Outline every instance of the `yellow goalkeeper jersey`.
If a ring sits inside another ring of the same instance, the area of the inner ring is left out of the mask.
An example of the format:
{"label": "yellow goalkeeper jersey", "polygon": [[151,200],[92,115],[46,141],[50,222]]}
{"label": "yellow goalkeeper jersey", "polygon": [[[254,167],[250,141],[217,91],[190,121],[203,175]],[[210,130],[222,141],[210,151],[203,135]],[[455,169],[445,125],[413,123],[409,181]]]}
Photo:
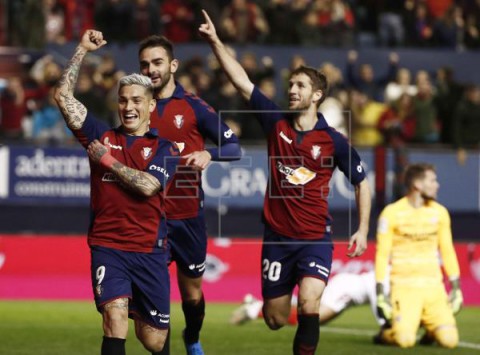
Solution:
{"label": "yellow goalkeeper jersey", "polygon": [[419,208],[413,207],[405,197],[389,205],[382,211],[378,222],[375,266],[376,282],[383,282],[390,266],[390,282],[393,286],[405,285],[415,287],[428,287],[442,283],[443,278],[440,265],[442,261],[446,273],[449,278],[458,277],[460,272],[458,262],[454,248],[452,239],[450,217],[447,209],[435,201],[431,201],[426,205]]}

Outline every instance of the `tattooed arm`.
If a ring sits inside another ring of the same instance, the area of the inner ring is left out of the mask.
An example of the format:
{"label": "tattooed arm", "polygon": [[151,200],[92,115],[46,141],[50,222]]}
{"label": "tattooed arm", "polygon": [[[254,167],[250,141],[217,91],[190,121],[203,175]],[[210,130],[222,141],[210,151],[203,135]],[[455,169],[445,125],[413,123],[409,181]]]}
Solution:
{"label": "tattooed arm", "polygon": [[67,125],[72,130],[77,130],[82,127],[86,117],[87,111],[86,107],[73,96],[81,64],[87,52],[96,50],[105,45],[106,43],[101,32],[93,30],[87,30],[84,34],[72,58],[69,62],[54,90],[55,99],[61,111]]}
{"label": "tattooed arm", "polygon": [[159,180],[151,174],[138,170],[130,168],[120,162],[113,157],[108,150],[109,149],[97,140],[93,140],[89,145],[87,149],[87,153],[92,161],[103,166],[114,174],[121,182],[125,186],[136,193],[148,197],[153,196],[159,192],[162,186]]}

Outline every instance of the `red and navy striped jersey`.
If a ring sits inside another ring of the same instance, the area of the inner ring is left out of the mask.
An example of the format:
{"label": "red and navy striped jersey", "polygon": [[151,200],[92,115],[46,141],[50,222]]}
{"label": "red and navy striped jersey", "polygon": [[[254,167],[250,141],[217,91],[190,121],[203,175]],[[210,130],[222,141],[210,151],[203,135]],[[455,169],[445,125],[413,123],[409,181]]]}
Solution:
{"label": "red and navy striped jersey", "polygon": [[[195,95],[185,91],[181,85],[177,83],[173,96],[165,99],[157,99],[157,107],[151,116],[150,127],[158,129],[160,136],[176,143],[180,149],[182,156],[197,151],[205,150],[205,142],[208,137],[218,147],[208,149],[214,161],[226,161],[240,159],[241,153],[237,138],[225,123],[223,123],[212,107]],[[203,202],[203,191],[201,187],[201,173],[190,168],[179,165],[173,181],[170,185],[166,195],[166,211],[168,219],[180,219],[196,217]]]}
{"label": "red and navy striped jersey", "polygon": [[[98,164],[90,162],[91,170],[91,218],[88,235],[88,242],[90,246],[95,245],[126,251],[151,253],[160,250],[164,245],[163,240],[166,236],[166,222],[164,214],[164,202],[163,191],[151,197],[141,196],[121,186],[115,175],[102,167]],[[176,145],[164,139],[159,138],[153,129],[143,136],[131,136],[123,134],[120,129],[111,129],[101,122],[94,119],[91,115],[88,115],[82,128],[73,132],[83,146],[87,147],[89,143],[96,139],[109,146],[111,155],[121,163],[131,168],[149,173],[156,177],[164,189],[174,174],[179,158],[179,152]]]}
{"label": "red and navy striped jersey", "polygon": [[292,124],[292,113],[282,110],[255,87],[250,100],[250,106],[257,111],[256,115],[267,136],[268,144],[269,172],[269,180],[264,202],[263,218],[273,231],[286,236],[297,239],[322,239],[325,232],[330,232],[331,219],[328,209],[328,200],[330,191],[329,182],[336,167],[338,167],[354,186],[359,183],[366,177],[359,156],[355,149],[351,147],[346,138],[328,125],[322,114],[318,113],[318,120],[313,130],[309,131],[297,131]]}

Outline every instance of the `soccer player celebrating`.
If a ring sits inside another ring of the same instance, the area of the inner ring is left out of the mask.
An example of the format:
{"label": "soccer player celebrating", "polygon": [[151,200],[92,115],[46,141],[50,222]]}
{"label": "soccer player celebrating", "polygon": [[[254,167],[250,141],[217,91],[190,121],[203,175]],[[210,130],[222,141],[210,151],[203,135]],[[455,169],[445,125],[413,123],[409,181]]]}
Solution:
{"label": "soccer player celebrating", "polygon": [[[178,67],[178,60],[174,58],[173,46],[165,37],[154,35],[144,39],[139,46],[139,60],[141,73],[151,78],[155,89],[156,107],[151,116],[151,127],[158,128],[162,137],[176,142],[186,159],[185,166],[180,167],[167,194],[166,203],[167,222],[169,231],[168,240],[171,250],[172,260],[176,262],[178,282],[186,324],[183,334],[185,344],[188,354],[202,355],[203,351],[199,340],[199,336],[205,313],[205,303],[202,288],[202,276],[205,270],[207,238],[203,207],[203,195],[200,172],[212,161],[228,161],[241,159],[241,151],[237,138],[210,106],[198,97],[184,90],[182,86],[173,79]],[[205,142],[208,137],[217,147],[205,149]],[[167,354],[168,343],[163,354]]]}
{"label": "soccer player celebrating", "polygon": [[227,51],[218,37],[213,23],[204,10],[205,23],[200,26],[200,34],[207,40],[223,69],[233,84],[254,110],[267,137],[270,175],[264,204],[263,217],[265,224],[264,240],[262,250],[262,295],[264,300],[263,313],[266,324],[272,331],[286,325],[290,311],[292,292],[295,286],[299,285],[298,302],[298,324],[293,346],[293,354],[314,354],[319,340],[319,313],[320,300],[330,273],[333,249],[331,238],[331,220],[328,211],[329,181],[336,167],[340,168],[354,186],[359,213],[359,229],[350,237],[349,250],[355,245],[355,249],[347,254],[352,257],[361,255],[366,250],[371,198],[368,183],[358,154],[341,134],[328,126],[322,114],[317,113],[318,107],[325,97],[327,89],[327,81],[324,75],[312,68],[301,67],[292,72],[289,81],[289,112],[283,111],[256,88],[242,67]]}
{"label": "soccer player celebrating", "polygon": [[[454,316],[460,309],[463,302],[463,298],[459,283],[460,271],[452,240],[449,214],[445,207],[435,201],[439,187],[434,166],[420,163],[408,166],[404,177],[407,193],[405,197],[387,206],[382,212],[379,218],[377,236],[377,247],[375,265],[377,288],[377,306],[379,314],[391,322],[392,327],[380,333],[380,338],[383,342],[404,347],[413,347],[416,341],[416,333],[421,323],[425,327],[428,337],[435,340],[443,347],[452,348],[458,344],[458,332]],[[440,253],[444,268],[451,282],[450,300],[445,291],[441,269],[438,260],[438,250]],[[382,284],[387,272],[389,261],[391,266],[390,275],[391,292],[389,303],[384,294]]]}
{"label": "soccer player celebrating", "polygon": [[155,354],[161,351],[167,336],[170,319],[168,256],[166,244],[166,222],[164,217],[162,189],[166,187],[176,168],[179,152],[174,144],[158,137],[148,126],[150,114],[155,108],[151,79],[135,73],[120,79],[118,93],[118,113],[121,123],[119,128],[111,129],[91,116],[84,105],[75,98],[73,94],[81,64],[87,52],[94,51],[106,44],[101,31],[87,30],[83,36],[55,89],[55,98],[68,126],[88,152],[91,164],[91,222],[87,239],[91,250],[91,268],[92,284],[97,308],[102,315],[104,335],[101,350],[102,355],[125,355],[125,342],[128,330],[128,315],[134,319],[136,335],[146,349]]}

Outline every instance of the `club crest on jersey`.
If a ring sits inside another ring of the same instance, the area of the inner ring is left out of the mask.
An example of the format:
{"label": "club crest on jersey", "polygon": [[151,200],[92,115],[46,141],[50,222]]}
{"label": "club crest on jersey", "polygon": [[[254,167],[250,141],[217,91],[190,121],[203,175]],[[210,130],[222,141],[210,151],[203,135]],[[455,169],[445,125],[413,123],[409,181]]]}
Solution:
{"label": "club crest on jersey", "polygon": [[315,145],[313,145],[311,150],[311,154],[314,160],[315,160],[320,156],[321,152],[321,146]]}
{"label": "club crest on jersey", "polygon": [[149,158],[152,154],[152,148],[148,147],[144,147],[143,146],[142,155],[145,160]]}
{"label": "club crest on jersey", "polygon": [[175,126],[179,129],[182,128],[183,124],[184,124],[184,120],[183,115],[175,115],[174,118],[174,122]]}

